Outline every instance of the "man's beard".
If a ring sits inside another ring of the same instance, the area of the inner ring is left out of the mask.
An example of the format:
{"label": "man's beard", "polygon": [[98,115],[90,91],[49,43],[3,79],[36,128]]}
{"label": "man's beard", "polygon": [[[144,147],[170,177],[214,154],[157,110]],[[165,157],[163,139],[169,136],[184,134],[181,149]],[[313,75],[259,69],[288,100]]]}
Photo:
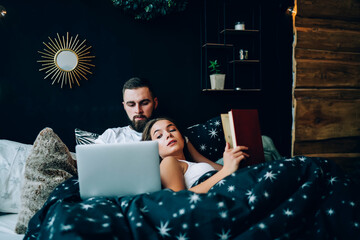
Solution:
{"label": "man's beard", "polygon": [[[136,115],[136,117],[135,115],[131,121],[130,120],[130,125],[132,128],[133,129],[138,132],[143,132],[144,128],[149,120],[150,119],[143,115]],[[140,117],[145,119],[143,120],[141,120],[135,121],[135,118],[139,118]]]}

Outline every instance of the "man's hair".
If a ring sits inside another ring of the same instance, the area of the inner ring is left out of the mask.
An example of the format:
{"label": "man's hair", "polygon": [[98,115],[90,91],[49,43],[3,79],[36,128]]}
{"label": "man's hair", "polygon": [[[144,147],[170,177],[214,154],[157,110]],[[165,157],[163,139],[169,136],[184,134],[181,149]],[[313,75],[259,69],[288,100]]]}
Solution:
{"label": "man's hair", "polygon": [[135,89],[143,87],[147,87],[149,90],[152,97],[153,98],[157,97],[156,96],[151,84],[148,80],[142,78],[136,77],[130,78],[132,79],[127,80],[123,86],[122,93],[124,97],[125,90],[128,89]]}

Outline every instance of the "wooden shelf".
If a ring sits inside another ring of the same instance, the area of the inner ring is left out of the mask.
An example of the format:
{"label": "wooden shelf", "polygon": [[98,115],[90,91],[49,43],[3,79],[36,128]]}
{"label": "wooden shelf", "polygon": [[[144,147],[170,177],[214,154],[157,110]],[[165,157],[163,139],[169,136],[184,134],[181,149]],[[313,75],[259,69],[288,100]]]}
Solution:
{"label": "wooden shelf", "polygon": [[[203,15],[201,19],[202,34],[201,39],[201,91],[214,96],[231,95],[240,95],[249,96],[261,93],[262,85],[262,50],[261,3],[257,1],[255,4],[245,4],[240,1],[219,1],[225,4],[219,4],[214,1],[203,0],[204,6]],[[211,83],[209,76],[212,74],[208,66],[209,60],[217,59],[220,66],[220,71],[226,74],[226,85],[227,89],[220,90],[216,89],[210,89]],[[244,22],[249,29],[239,30],[234,29],[234,25],[227,25],[235,20],[239,12],[232,9],[246,7],[245,11],[249,13],[242,16]],[[243,49],[243,60],[240,60],[240,50]],[[235,90],[240,86],[242,89]]]}
{"label": "wooden shelf", "polygon": [[241,30],[229,29],[225,29],[220,32],[222,34],[243,35],[250,35],[257,34],[261,31],[257,30]]}
{"label": "wooden shelf", "polygon": [[211,43],[206,43],[201,47],[206,47],[221,48],[231,48],[235,46],[232,44],[227,44]]}
{"label": "wooden shelf", "polygon": [[260,61],[258,60],[231,60],[233,61],[229,61],[229,63],[234,64],[247,64],[260,63]]}

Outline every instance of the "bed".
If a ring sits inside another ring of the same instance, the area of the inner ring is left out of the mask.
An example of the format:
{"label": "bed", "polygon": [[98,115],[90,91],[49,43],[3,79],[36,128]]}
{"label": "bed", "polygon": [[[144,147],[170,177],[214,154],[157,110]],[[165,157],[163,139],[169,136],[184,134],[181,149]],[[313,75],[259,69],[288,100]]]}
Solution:
{"label": "bed", "polygon": [[[37,183],[37,189],[29,188],[30,197],[22,192],[22,206],[12,213],[2,214],[0,218],[1,229],[0,239],[40,239],[215,239],[360,239],[359,199],[354,182],[346,176],[336,164],[325,159],[300,156],[292,158],[279,157],[273,145],[266,144],[269,139],[263,138],[265,154],[268,158],[265,163],[242,168],[218,183],[206,194],[198,194],[188,191],[173,192],[167,188],[157,192],[119,198],[92,198],[85,200],[80,199],[76,172],[71,166],[74,157],[51,129],[44,129],[39,135],[32,146],[12,143],[14,149],[23,149],[22,153],[16,155],[26,159],[26,164],[21,173],[25,175],[23,186],[29,178],[29,172],[35,173],[42,178]],[[202,136],[200,132],[207,127],[215,128],[214,121],[190,128],[195,136]],[[30,207],[24,204],[25,197],[32,204],[37,204],[20,229],[19,219],[24,219],[24,212],[29,212]],[[77,142],[86,139],[91,142],[95,135],[77,131]],[[215,157],[214,147],[223,143],[214,142],[206,144],[214,150],[207,153]],[[13,234],[14,222],[17,228],[23,231],[24,235]],[[200,182],[214,173],[210,172],[201,177]],[[12,162],[25,161],[19,157]],[[194,145],[202,143],[192,141]]]}
{"label": "bed", "polygon": [[14,231],[17,220],[17,214],[11,213],[0,213],[0,239],[9,240],[15,240],[22,239],[24,238],[24,234],[16,234]]}

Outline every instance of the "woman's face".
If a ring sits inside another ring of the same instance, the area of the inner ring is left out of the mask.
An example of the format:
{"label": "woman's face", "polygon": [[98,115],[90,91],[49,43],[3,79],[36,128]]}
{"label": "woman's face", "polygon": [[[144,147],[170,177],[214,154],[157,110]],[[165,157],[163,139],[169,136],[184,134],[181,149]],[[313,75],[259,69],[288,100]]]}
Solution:
{"label": "woman's face", "polygon": [[168,156],[176,156],[183,153],[184,144],[184,140],[181,134],[175,125],[175,124],[170,121],[166,120],[160,120],[155,123],[152,127],[150,132],[151,134],[151,139],[157,141],[158,141],[159,149],[159,155],[163,158],[167,157]]}

